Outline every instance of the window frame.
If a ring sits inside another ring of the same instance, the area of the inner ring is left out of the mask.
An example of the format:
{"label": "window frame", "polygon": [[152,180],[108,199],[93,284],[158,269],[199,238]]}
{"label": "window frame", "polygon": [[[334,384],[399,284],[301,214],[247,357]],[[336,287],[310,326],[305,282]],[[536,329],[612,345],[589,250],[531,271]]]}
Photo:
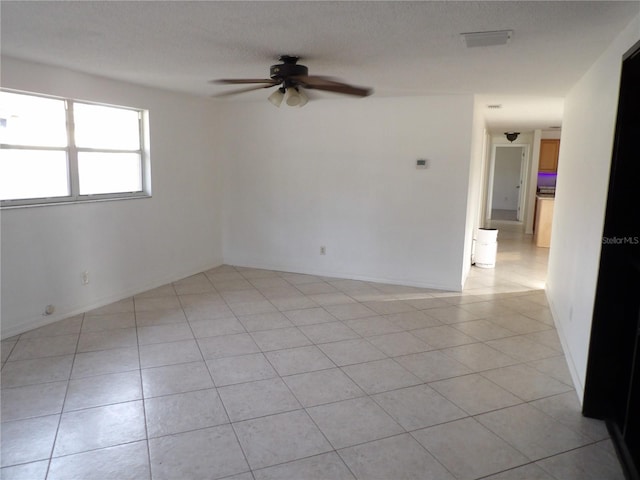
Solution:
{"label": "window frame", "polygon": [[[0,209],[80,203],[145,198],[151,198],[151,176],[149,148],[149,110],[134,107],[124,106],[23,91],[0,87],[0,91],[15,94],[59,100],[64,101],[67,142],[67,147],[53,147],[24,145],[0,144],[0,151],[5,150],[26,150],[59,151],[66,152],[67,160],[67,177],[69,189],[69,195],[52,197],[33,197],[29,198],[0,200]],[[75,137],[74,104],[78,103],[134,111],[138,113],[138,124],[140,145],[138,150],[79,147],[75,145]],[[92,194],[80,194],[78,159],[78,154],[84,152],[107,153],[131,153],[138,154],[140,159],[141,190],[132,192],[123,192]]]}

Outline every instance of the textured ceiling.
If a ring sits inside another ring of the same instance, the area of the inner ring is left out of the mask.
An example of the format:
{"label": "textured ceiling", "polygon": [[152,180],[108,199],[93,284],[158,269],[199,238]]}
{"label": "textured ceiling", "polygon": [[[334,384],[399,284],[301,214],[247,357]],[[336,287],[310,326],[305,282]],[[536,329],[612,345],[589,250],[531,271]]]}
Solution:
{"label": "textured ceiling", "polygon": [[[268,68],[282,54],[300,55],[312,74],[333,76],[353,84],[373,87],[377,96],[420,95],[438,93],[464,94],[475,93],[490,95],[556,97],[556,104],[617,35],[640,10],[640,1],[534,2],[507,1],[493,2],[407,2],[397,1],[375,2],[273,2],[211,1],[185,2],[151,1],[47,2],[1,1],[1,38],[2,54],[146,85],[201,95],[215,94],[230,88],[206,83],[210,79],[229,77],[268,78]],[[467,49],[458,37],[461,32],[513,29],[514,35],[509,45]],[[229,99],[234,101],[265,98],[264,90]]]}

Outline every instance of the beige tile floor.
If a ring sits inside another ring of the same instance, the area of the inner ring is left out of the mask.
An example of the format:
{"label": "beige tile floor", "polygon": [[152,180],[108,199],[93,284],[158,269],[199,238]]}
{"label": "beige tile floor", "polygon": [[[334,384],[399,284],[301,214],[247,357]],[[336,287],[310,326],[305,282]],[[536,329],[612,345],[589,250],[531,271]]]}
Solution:
{"label": "beige tile floor", "polygon": [[603,423],[582,417],[543,292],[547,251],[533,247],[530,238],[509,231],[502,233],[496,270],[473,269],[463,294],[290,273],[223,266],[2,342],[2,479],[236,479],[471,479],[606,480],[623,478]]}

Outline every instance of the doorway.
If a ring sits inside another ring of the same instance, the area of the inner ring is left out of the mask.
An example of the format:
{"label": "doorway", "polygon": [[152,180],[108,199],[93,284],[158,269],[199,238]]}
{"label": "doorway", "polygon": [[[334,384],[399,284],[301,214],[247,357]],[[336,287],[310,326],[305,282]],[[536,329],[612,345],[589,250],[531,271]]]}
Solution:
{"label": "doorway", "polygon": [[528,164],[527,145],[494,145],[492,149],[491,163],[487,188],[487,206],[488,220],[494,221],[522,223],[523,219],[525,196],[526,176]]}

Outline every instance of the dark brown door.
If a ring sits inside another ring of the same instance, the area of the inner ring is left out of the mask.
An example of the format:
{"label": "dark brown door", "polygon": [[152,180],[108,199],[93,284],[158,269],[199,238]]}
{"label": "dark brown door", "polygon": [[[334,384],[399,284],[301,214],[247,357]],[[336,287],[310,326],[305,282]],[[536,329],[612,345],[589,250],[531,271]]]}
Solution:
{"label": "dark brown door", "polygon": [[600,262],[600,266],[592,326],[583,409],[584,415],[605,419],[628,479],[639,479],[640,461],[640,42],[624,58],[623,63],[618,111]]}

